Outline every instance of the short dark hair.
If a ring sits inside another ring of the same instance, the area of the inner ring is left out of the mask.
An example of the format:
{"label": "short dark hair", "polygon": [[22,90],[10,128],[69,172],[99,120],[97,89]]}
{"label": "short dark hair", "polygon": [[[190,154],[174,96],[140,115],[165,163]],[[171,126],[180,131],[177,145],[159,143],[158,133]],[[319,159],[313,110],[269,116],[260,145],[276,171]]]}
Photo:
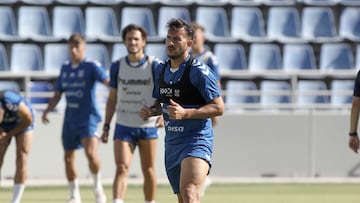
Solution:
{"label": "short dark hair", "polygon": [[194,34],[194,30],[190,23],[180,18],[173,18],[167,23],[167,27],[170,29],[175,29],[184,28],[188,36],[192,39],[193,39]]}
{"label": "short dark hair", "polygon": [[146,40],[147,42],[147,33],[145,29],[143,27],[135,25],[136,24],[131,24],[127,25],[124,29],[123,27],[122,33],[122,37],[123,41],[125,41],[127,33],[131,31],[136,30],[140,31],[142,38]]}
{"label": "short dark hair", "polygon": [[68,42],[69,43],[80,43],[84,42],[85,43],[86,41],[84,37],[81,33],[74,33],[69,37]]}

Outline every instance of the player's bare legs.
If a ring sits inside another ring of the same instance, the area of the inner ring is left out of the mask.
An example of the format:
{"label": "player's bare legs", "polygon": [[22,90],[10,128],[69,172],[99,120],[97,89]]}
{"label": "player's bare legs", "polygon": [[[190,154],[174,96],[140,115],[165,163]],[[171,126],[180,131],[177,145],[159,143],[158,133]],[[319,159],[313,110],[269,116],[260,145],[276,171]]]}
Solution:
{"label": "player's bare legs", "polygon": [[127,179],[129,171],[129,168],[133,157],[134,147],[131,143],[127,142],[118,139],[114,139],[114,154],[116,166],[116,171],[113,184],[113,196],[114,200],[124,200],[127,189]]}
{"label": "player's bare legs", "polygon": [[155,201],[156,189],[156,176],[155,167],[156,147],[157,139],[149,139],[145,140],[139,140],[139,153],[140,155],[142,172],[144,177],[144,183],[143,187],[145,198],[145,200],[151,202],[151,201]]}
{"label": "player's bare legs", "polygon": [[24,184],[26,180],[27,174],[27,168],[28,158],[32,143],[33,131],[28,131],[24,133],[16,136],[16,169],[15,176],[14,180],[15,184]]}
{"label": "player's bare legs", "polygon": [[180,194],[178,194],[178,202],[181,203],[200,203],[201,190],[203,186],[205,179],[209,169],[209,167],[208,163],[204,160],[199,158],[189,157],[183,160],[181,164],[181,169],[182,167],[180,178]]}
{"label": "player's bare legs", "polygon": [[0,170],[1,168],[3,163],[4,157],[6,153],[8,147],[10,143],[10,139],[8,139],[0,138]]}
{"label": "player's bare legs", "polygon": [[89,168],[92,174],[94,181],[94,189],[95,195],[97,200],[95,201],[98,203],[105,203],[106,201],[106,197],[104,192],[102,183],[101,179],[100,164],[101,166],[100,159],[98,153],[99,140],[98,137],[86,137],[81,140],[82,144],[84,147],[85,154],[88,160]]}
{"label": "player's bare legs", "polygon": [[67,179],[69,184],[70,194],[70,198],[68,201],[68,203],[72,203],[72,202],[76,203],[80,203],[81,202],[80,197],[79,184],[77,180],[77,173],[75,165],[75,158],[76,158],[75,154],[76,150],[65,150],[64,156],[65,170]]}

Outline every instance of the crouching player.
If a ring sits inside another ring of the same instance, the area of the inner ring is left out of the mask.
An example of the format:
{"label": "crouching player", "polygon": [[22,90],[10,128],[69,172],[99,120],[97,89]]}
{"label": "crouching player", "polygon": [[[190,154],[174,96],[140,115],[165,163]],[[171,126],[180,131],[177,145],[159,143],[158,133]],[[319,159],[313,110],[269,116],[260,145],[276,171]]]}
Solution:
{"label": "crouching player", "polygon": [[13,195],[11,203],[20,203],[25,186],[25,182],[27,174],[27,164],[29,152],[31,147],[33,134],[34,124],[34,112],[29,102],[26,101],[22,96],[15,92],[11,91],[2,91],[0,94],[0,170],[3,163],[5,153],[10,143],[12,138],[14,138],[16,143],[16,168],[14,180]]}

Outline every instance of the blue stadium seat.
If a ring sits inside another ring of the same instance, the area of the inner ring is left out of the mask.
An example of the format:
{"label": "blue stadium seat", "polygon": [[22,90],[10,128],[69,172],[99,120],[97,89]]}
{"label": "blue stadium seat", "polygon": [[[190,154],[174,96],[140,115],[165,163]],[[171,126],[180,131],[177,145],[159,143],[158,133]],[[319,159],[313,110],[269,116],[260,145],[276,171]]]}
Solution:
{"label": "blue stadium seat", "polygon": [[326,43],[321,45],[320,51],[319,64],[320,70],[347,70],[354,69],[354,57],[350,45],[346,43]]}
{"label": "blue stadium seat", "polygon": [[346,7],[341,11],[340,16],[339,29],[339,33],[340,37],[353,41],[360,42],[360,7]]}
{"label": "blue stadium seat", "polygon": [[86,58],[90,59],[91,60],[96,61],[100,63],[103,68],[108,69],[110,68],[110,60],[109,53],[107,48],[104,44],[96,43],[88,43],[87,46],[85,54]]}
{"label": "blue stadium seat", "polygon": [[22,6],[19,8],[18,19],[18,29],[20,37],[28,38],[36,42],[53,42],[61,40],[52,35],[52,30],[47,8],[42,6]]}
{"label": "blue stadium seat", "polygon": [[159,36],[165,39],[167,34],[167,23],[170,19],[175,18],[180,18],[189,22],[193,21],[191,19],[190,13],[188,9],[184,7],[175,7],[163,6],[159,8],[158,25],[158,32],[157,32]]}
{"label": "blue stadium seat", "polygon": [[280,81],[264,80],[260,82],[260,103],[264,105],[274,104],[291,103],[291,87],[288,81]]}
{"label": "blue stadium seat", "polygon": [[44,47],[44,71],[50,73],[59,73],[62,65],[66,60],[70,60],[69,52],[68,49],[68,45],[65,43],[47,43]]}
{"label": "blue stadium seat", "polygon": [[302,42],[306,41],[301,38],[301,22],[300,17],[298,11],[295,7],[276,7],[274,6],[269,8],[269,11],[267,19],[267,37],[273,40],[276,40],[282,43],[295,42]]}
{"label": "blue stadium seat", "polygon": [[237,41],[230,35],[230,30],[229,26],[228,19],[225,9],[222,7],[212,7],[198,6],[196,9],[196,14],[195,21],[204,27],[207,40],[211,41],[212,42],[233,42]]}
{"label": "blue stadium seat", "polygon": [[84,18],[83,13],[80,7],[70,6],[56,6],[53,10],[52,27],[53,25],[53,35],[56,37],[66,40],[74,33],[79,33],[83,35],[85,34],[85,29]]}
{"label": "blue stadium seat", "polygon": [[288,71],[312,70],[317,70],[316,59],[313,48],[310,44],[305,43],[301,44],[294,44],[290,43],[292,44],[285,44],[283,47],[283,70]]}
{"label": "blue stadium seat", "polygon": [[297,0],[262,0],[262,3],[267,6],[291,6],[295,6],[297,2]]}
{"label": "blue stadium seat", "polygon": [[339,4],[342,6],[360,6],[360,1],[358,0],[339,0]]}
{"label": "blue stadium seat", "polygon": [[220,60],[218,61],[219,69],[220,72],[232,70],[246,70],[247,68],[247,63],[246,54],[244,49],[242,45],[238,44],[218,43],[214,45],[214,53]]}
{"label": "blue stadium seat", "polygon": [[265,42],[270,40],[266,36],[265,28],[265,24],[261,10],[257,7],[233,7],[231,13],[232,18],[231,19],[231,37],[238,40],[242,40],[248,42]]}
{"label": "blue stadium seat", "polygon": [[75,5],[86,5],[88,2],[88,0],[55,0],[55,2],[61,4],[74,6]]}
{"label": "blue stadium seat", "polygon": [[29,83],[28,84],[28,89],[30,93],[30,99],[29,99],[32,104],[48,104],[49,101],[51,97],[51,95],[47,95],[48,93],[52,94],[53,90],[54,92],[54,87],[52,83],[47,81],[33,81]]}
{"label": "blue stadium seat", "polygon": [[182,1],[176,0],[158,0],[158,1],[161,5],[170,6],[188,6],[192,5],[195,1],[196,0],[180,0]]}
{"label": "blue stadium seat", "polygon": [[0,80],[0,91],[7,90],[11,90],[16,92],[20,92],[20,88],[19,84],[15,81],[11,80]]}
{"label": "blue stadium seat", "polygon": [[120,36],[117,18],[114,11],[111,7],[87,7],[85,11],[86,27],[86,39],[92,41],[100,40],[106,42],[118,42],[122,41],[122,37]]}
{"label": "blue stadium seat", "polygon": [[114,43],[112,47],[111,61],[113,62],[117,60],[121,57],[126,56],[128,54],[126,46],[122,43]]}
{"label": "blue stadium seat", "polygon": [[226,5],[229,1],[230,0],[197,0],[193,2],[197,5],[195,6],[214,6],[221,7]]}
{"label": "blue stadium seat", "polygon": [[21,73],[35,71],[43,71],[43,61],[42,53],[40,48],[37,44],[33,44],[13,43],[11,49],[11,72],[17,72]]}
{"label": "blue stadium seat", "polygon": [[18,0],[21,2],[25,4],[34,5],[45,5],[45,6],[53,4],[56,1],[54,0]]}
{"label": "blue stadium seat", "polygon": [[332,6],[336,5],[339,1],[340,0],[301,0],[303,4],[304,3],[307,6]]}
{"label": "blue stadium seat", "polygon": [[6,5],[13,5],[21,1],[19,0],[1,0],[1,2],[0,3]]}
{"label": "blue stadium seat", "polygon": [[324,103],[328,103],[330,102],[329,95],[326,95],[326,91],[328,91],[327,87],[324,81],[320,80],[300,80],[299,79],[297,88],[298,92],[297,99],[297,104],[302,105],[306,105]]}
{"label": "blue stadium seat", "polygon": [[4,45],[2,44],[0,44],[0,71],[9,71],[10,69],[10,65],[9,65],[7,52]]}
{"label": "blue stadium seat", "polygon": [[0,41],[13,42],[19,42],[25,40],[27,39],[22,37],[18,36],[17,21],[15,17],[14,11],[12,7],[8,6],[0,6]]}
{"label": "blue stadium seat", "polygon": [[258,91],[258,89],[256,85],[253,81],[242,81],[230,80],[226,82],[226,88],[225,103],[227,106],[232,105],[244,104],[249,103],[259,103],[259,97],[260,96],[256,95],[256,91]]}
{"label": "blue stadium seat", "polygon": [[123,0],[89,0],[87,1],[91,4],[100,5],[111,6],[115,6],[123,2]]}
{"label": "blue stadium seat", "polygon": [[248,65],[250,71],[257,71],[274,70],[278,70],[282,69],[282,59],[281,55],[280,48],[277,44],[261,43],[252,43],[250,46]]}
{"label": "blue stadium seat", "polygon": [[123,2],[126,2],[124,3],[129,4],[135,6],[150,6],[158,3],[158,0],[123,0]]}
{"label": "blue stadium seat", "polygon": [[336,105],[351,104],[352,102],[352,96],[354,85],[354,80],[344,80],[336,79],[331,81],[331,104]]}
{"label": "blue stadium seat", "polygon": [[148,43],[145,48],[145,52],[147,55],[151,55],[156,57],[160,59],[161,60],[165,61],[168,57],[166,51],[166,47],[164,43]]}
{"label": "blue stadium seat", "polygon": [[341,38],[337,34],[334,14],[330,7],[310,7],[310,6],[303,9],[301,18],[302,22],[302,38],[316,43],[331,42],[341,41]]}
{"label": "blue stadium seat", "polygon": [[163,39],[157,35],[156,27],[155,25],[154,16],[151,9],[148,7],[123,7],[121,11],[121,18],[120,27],[122,31],[125,26],[126,26],[130,24],[135,24],[143,27],[147,31],[148,37],[148,41],[151,42],[157,42]]}
{"label": "blue stadium seat", "polygon": [[230,4],[234,6],[261,6],[263,2],[263,0],[230,0]]}

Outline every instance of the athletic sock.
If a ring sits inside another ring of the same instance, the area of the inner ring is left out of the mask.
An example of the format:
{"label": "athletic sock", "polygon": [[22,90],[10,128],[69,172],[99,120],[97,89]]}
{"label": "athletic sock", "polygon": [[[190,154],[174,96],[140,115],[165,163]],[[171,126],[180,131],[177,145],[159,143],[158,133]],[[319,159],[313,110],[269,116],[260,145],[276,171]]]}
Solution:
{"label": "athletic sock", "polygon": [[14,184],[13,191],[13,195],[11,203],[20,203],[20,201],[22,197],[25,187],[25,185],[23,184]]}
{"label": "athletic sock", "polygon": [[99,170],[98,173],[94,174],[92,174],[93,179],[94,183],[94,191],[96,192],[101,191],[101,192],[103,191],[103,187],[101,179],[101,173]]}
{"label": "athletic sock", "polygon": [[114,198],[113,203],[124,203],[124,200],[116,199],[115,200]]}
{"label": "athletic sock", "polygon": [[74,181],[69,181],[70,196],[72,197],[79,198],[80,198],[80,193],[79,184],[77,179],[72,180]]}
{"label": "athletic sock", "polygon": [[155,203],[155,200],[151,200],[153,201],[145,201],[145,203]]}

